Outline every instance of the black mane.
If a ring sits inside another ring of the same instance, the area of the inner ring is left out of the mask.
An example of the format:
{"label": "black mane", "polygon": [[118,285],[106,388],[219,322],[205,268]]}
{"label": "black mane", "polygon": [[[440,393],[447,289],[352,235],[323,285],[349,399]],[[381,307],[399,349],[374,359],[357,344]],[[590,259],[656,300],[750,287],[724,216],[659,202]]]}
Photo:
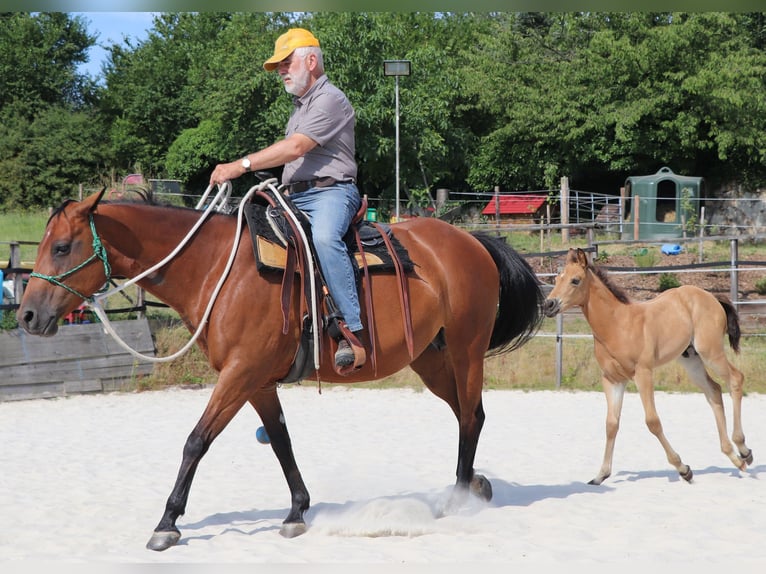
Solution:
{"label": "black mane", "polygon": [[606,270],[600,267],[592,265],[588,265],[588,269],[592,271],[614,296],[622,303],[627,304],[631,303],[631,300],[624,290],[613,283]]}

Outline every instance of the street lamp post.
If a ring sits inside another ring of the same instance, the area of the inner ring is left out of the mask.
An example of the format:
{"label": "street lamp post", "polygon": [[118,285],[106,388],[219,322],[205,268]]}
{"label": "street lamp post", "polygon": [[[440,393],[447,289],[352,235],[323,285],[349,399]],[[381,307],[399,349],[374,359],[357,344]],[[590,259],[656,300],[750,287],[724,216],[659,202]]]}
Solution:
{"label": "street lamp post", "polygon": [[395,162],[396,194],[395,221],[399,221],[400,186],[399,167],[399,76],[409,76],[411,73],[411,62],[407,60],[386,60],[384,63],[384,76],[395,76],[395,135],[396,141],[395,148],[396,164]]}

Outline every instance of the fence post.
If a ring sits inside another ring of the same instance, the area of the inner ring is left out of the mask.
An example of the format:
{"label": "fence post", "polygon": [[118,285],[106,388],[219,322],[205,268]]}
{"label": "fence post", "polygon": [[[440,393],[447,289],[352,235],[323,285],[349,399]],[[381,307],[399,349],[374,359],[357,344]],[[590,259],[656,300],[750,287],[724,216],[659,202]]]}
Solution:
{"label": "fence post", "polygon": [[137,316],[138,319],[142,319],[145,318],[145,292],[143,288],[137,286],[137,295],[136,306],[138,307]]}
{"label": "fence post", "polygon": [[559,313],[556,317],[556,346],[555,369],[556,388],[560,389],[562,381],[563,361],[563,314]]}
{"label": "fence post", "polygon": [[697,243],[697,262],[702,264],[702,238],[705,234],[705,206],[703,205],[700,209],[700,228],[699,243]]}
{"label": "fence post", "polygon": [[625,214],[624,212],[626,204],[625,199],[626,199],[625,194],[626,191],[624,186],[620,187],[619,208],[619,239],[623,239],[623,233],[624,229],[623,227],[625,220]]}
{"label": "fence post", "polygon": [[738,297],[738,272],[737,268],[738,262],[738,239],[734,238],[730,240],[731,263],[730,278],[731,282],[730,287],[730,299],[736,308]]}
{"label": "fence post", "polygon": [[566,245],[569,241],[569,228],[564,226],[569,225],[569,189],[568,178],[565,176],[561,178],[560,196],[561,216],[561,222],[563,226],[561,232],[562,243]]}
{"label": "fence post", "polygon": [[634,240],[638,240],[640,236],[639,232],[640,218],[640,196],[636,195],[633,202],[633,213],[634,231],[633,229]]}
{"label": "fence post", "polygon": [[[10,246],[10,267],[13,269],[17,269],[21,267],[21,262],[20,243],[11,241]],[[23,295],[23,279],[22,274],[18,271],[14,271],[14,303],[19,304]]]}
{"label": "fence post", "polygon": [[496,232],[499,236],[500,218],[500,204],[499,193],[500,187],[495,185],[494,189],[495,209],[496,228]]}

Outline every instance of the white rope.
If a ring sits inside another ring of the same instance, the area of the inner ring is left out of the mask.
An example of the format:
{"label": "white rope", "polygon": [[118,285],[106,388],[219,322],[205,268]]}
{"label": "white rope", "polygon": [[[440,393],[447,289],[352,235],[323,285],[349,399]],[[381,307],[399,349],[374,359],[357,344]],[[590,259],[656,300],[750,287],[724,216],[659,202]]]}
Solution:
{"label": "white rope", "polygon": [[[197,222],[171,253],[157,264],[119,286],[105,293],[94,296],[93,301],[88,304],[93,309],[103,325],[105,331],[113,337],[118,344],[134,356],[143,360],[159,363],[171,361],[177,358],[189,350],[201,333],[208,319],[217,296],[225,281],[231,269],[239,244],[241,234],[244,206],[255,191],[268,185],[272,187],[276,179],[269,179],[251,188],[241,201],[239,205],[237,227],[229,258],[225,268],[210,298],[208,305],[195,333],[185,346],[172,355],[164,357],[155,357],[143,354],[135,350],[122,340],[114,330],[106,313],[101,305],[100,300],[122,291],[126,288],[162,267],[174,258],[177,254],[189,241],[223,197],[228,198],[231,190],[231,183],[227,181],[220,185],[218,193]],[[207,188],[204,197],[208,196],[212,185]]]}
{"label": "white rope", "polygon": [[[277,192],[275,195],[285,211],[293,221],[301,237],[302,242],[306,247],[307,253],[310,247],[308,239],[305,233],[304,228],[288,205],[281,193]],[[319,357],[319,337],[318,312],[311,312],[314,345],[313,354],[315,370],[319,370],[320,366]],[[314,265],[313,257],[309,255],[307,261],[309,268],[309,279],[311,287],[311,296],[312,310],[317,310],[316,291]]]}

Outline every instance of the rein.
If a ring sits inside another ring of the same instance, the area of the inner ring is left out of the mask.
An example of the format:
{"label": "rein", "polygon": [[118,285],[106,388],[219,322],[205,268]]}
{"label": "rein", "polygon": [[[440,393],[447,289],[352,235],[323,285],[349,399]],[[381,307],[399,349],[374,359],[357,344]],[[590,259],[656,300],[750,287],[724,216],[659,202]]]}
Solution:
{"label": "rein", "polygon": [[[65,289],[83,299],[92,308],[103,325],[106,332],[111,335],[120,346],[137,358],[156,363],[172,361],[189,350],[201,333],[208,319],[218,294],[224,283],[233,264],[241,236],[243,209],[252,194],[266,186],[273,186],[274,179],[269,179],[250,189],[242,199],[239,206],[237,227],[230,255],[225,268],[210,298],[208,305],[196,331],[186,345],[170,356],[162,357],[154,357],[140,353],[128,345],[115,331],[100,301],[124,290],[165,265],[174,258],[189,241],[211,213],[229,196],[231,185],[228,181],[221,185],[217,194],[195,224],[172,252],[161,261],[138,275],[109,291],[101,290],[90,297],[84,296],[60,281],[96,259],[103,261],[107,278],[107,286],[111,277],[111,267],[107,260],[107,253],[97,234],[92,213],[90,217],[90,225],[93,236],[94,254],[85,261],[71,270],[56,276],[50,276],[34,273],[30,274]],[[209,193],[211,186],[205,191],[205,196]]]}

